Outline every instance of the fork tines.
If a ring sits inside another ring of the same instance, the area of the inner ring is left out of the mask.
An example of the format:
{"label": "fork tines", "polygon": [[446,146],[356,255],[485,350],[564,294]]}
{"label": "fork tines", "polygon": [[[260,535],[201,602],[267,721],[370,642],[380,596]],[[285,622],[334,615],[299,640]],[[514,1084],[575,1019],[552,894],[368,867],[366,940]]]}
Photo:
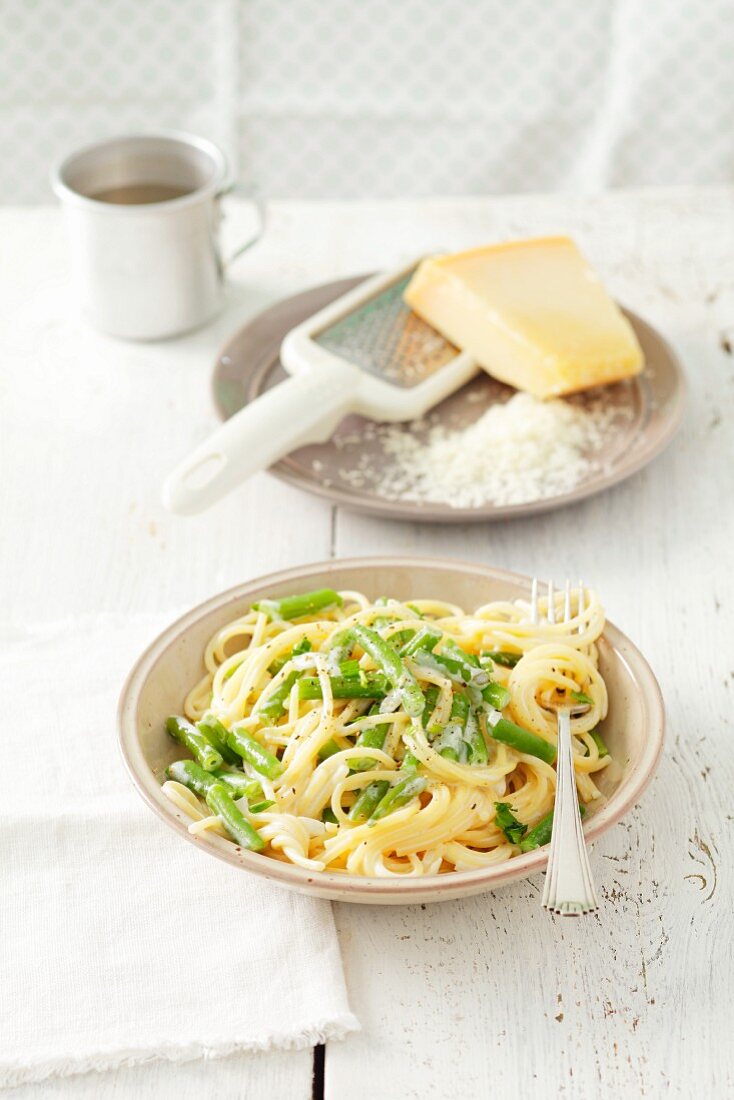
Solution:
{"label": "fork tines", "polygon": [[[563,916],[580,916],[595,911],[599,904],[590,868],[579,809],[573,758],[571,731],[571,706],[556,707],[558,717],[557,782],[552,834],[542,904],[548,910]],[[547,589],[546,621],[551,625],[556,623],[556,603],[553,583],[549,582]],[[569,622],[572,617],[571,585],[568,579],[565,584],[563,606],[563,622]],[[531,599],[531,622],[537,624],[539,620],[538,581],[533,579]],[[578,615],[585,610],[586,600],[583,582],[578,583]]]}

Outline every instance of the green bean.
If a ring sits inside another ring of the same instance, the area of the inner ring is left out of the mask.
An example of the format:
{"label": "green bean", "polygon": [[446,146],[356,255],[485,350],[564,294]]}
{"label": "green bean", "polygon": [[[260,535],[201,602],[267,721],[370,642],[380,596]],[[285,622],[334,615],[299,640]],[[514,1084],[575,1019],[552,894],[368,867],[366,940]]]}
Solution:
{"label": "green bean", "polygon": [[400,770],[405,771],[415,771],[421,763],[416,756],[408,750],[404,755],[400,766]]}
{"label": "green bean", "polygon": [[462,693],[454,693],[452,703],[449,722],[434,743],[434,747],[441,757],[458,762],[465,762],[467,755],[467,747],[464,741],[464,733],[470,709],[469,702]]}
{"label": "green bean", "polygon": [[329,806],[323,809],[321,813],[321,820],[324,822],[328,822],[334,824],[338,824],[338,820],[331,807]]}
{"label": "green bean", "polygon": [[440,735],[435,741],[433,746],[440,756],[455,762],[465,762],[467,757],[466,746],[462,736],[461,731],[454,722],[446,726]]}
{"label": "green bean", "polygon": [[404,646],[410,642],[417,632],[412,629],[406,628],[393,634],[386,640],[398,653],[402,653]]}
{"label": "green bean", "polygon": [[397,652],[375,631],[361,623],[353,626],[350,632],[359,645],[372,659],[387,678],[393,688],[398,691],[405,712],[411,716],[418,716],[423,712],[425,701],[419,685]]}
{"label": "green bean", "polygon": [[[383,749],[389,729],[389,723],[377,726],[371,727],[362,730],[357,738],[355,745],[361,747]],[[372,758],[367,757],[354,759],[350,763],[350,769],[353,773],[368,770],[376,766],[376,761]],[[372,715],[379,708],[373,707],[370,711]]]}
{"label": "green bean", "polygon": [[433,684],[429,684],[425,692],[425,704],[421,720],[424,729],[430,734],[432,731],[427,729],[427,724],[434,711],[437,704],[439,693],[439,689],[437,685]]}
{"label": "green bean", "polygon": [[274,800],[265,800],[249,806],[249,813],[254,814],[263,812],[276,804]]}
{"label": "green bean", "polygon": [[504,718],[500,718],[494,725],[490,725],[489,733],[495,740],[511,746],[519,752],[536,757],[550,764],[554,764],[556,757],[556,747],[535,734],[526,730]]}
{"label": "green bean", "polygon": [[286,663],[294,657],[311,651],[313,647],[310,641],[307,637],[303,637],[300,641],[295,644],[292,650],[274,661],[269,667],[269,671],[273,677],[284,667]]}
{"label": "green bean", "polygon": [[472,763],[482,765],[487,763],[488,759],[487,745],[475,711],[472,709],[469,713],[465,727],[464,738],[468,746]]}
{"label": "green bean", "polygon": [[209,788],[205,796],[207,804],[214,814],[219,816],[226,829],[237,843],[243,847],[256,852],[265,848],[265,843],[240,810],[235,804],[229,792],[224,784],[215,781]]}
{"label": "green bean", "polygon": [[172,737],[187,748],[206,771],[210,772],[222,766],[223,762],[222,756],[203,733],[183,717],[175,716],[170,716],[166,722],[167,731]]}
{"label": "green bean", "polygon": [[511,699],[511,694],[509,690],[498,683],[490,682],[481,689],[482,698],[493,708],[500,711],[508,705]]}
{"label": "green bean", "polygon": [[331,738],[320,748],[317,755],[319,760],[323,761],[334,755],[342,750],[338,743],[332,738]]}
{"label": "green bean", "polygon": [[490,651],[482,654],[482,658],[487,658],[496,664],[510,668],[514,668],[524,654],[520,653],[514,653],[507,651],[498,651],[494,652]]}
{"label": "green bean", "polygon": [[[377,699],[386,697],[389,686],[385,676],[379,673],[362,673],[357,677],[330,677],[333,698],[356,698]],[[320,679],[316,677],[304,677],[299,680],[298,691],[300,700],[313,700],[322,698],[322,689]]]}
{"label": "green bean", "polygon": [[427,784],[425,779],[409,772],[405,779],[401,780],[389,789],[384,795],[373,811],[370,817],[370,823],[375,822],[407,804],[425,790]]}
{"label": "green bean", "polygon": [[442,637],[442,632],[429,624],[420,628],[402,649],[401,652],[403,656],[410,656],[418,650],[422,648],[431,651]]}
{"label": "green bean", "polygon": [[183,785],[201,797],[205,797],[207,791],[216,779],[212,774],[206,771],[198,764],[191,760],[180,760],[169,765],[166,770],[167,779],[173,780]]}
{"label": "green bean", "polygon": [[274,718],[280,715],[284,708],[293,686],[299,678],[300,674],[297,670],[292,670],[284,679],[276,690],[267,698],[263,704],[258,703],[255,707],[253,712],[257,717],[268,718]]}
{"label": "green bean", "polygon": [[239,762],[239,758],[232,751],[227,744],[228,731],[221,721],[209,712],[203,716],[196,724],[197,728],[207,739],[221,755],[224,761],[230,764],[235,764]]}
{"label": "green bean", "polygon": [[357,676],[358,677],[361,671],[359,661],[355,659],[350,659],[339,662],[339,674],[341,677],[348,678]]}
{"label": "green bean", "polygon": [[267,599],[256,602],[252,605],[253,609],[266,613],[269,619],[291,620],[313,614],[343,604],[342,598],[333,589],[323,588],[312,592],[275,599]]}
{"label": "green bean", "polygon": [[495,802],[495,822],[502,831],[508,841],[512,844],[519,844],[527,831],[528,826],[517,819],[510,804],[505,802]]}
{"label": "green bean", "polygon": [[229,746],[257,771],[272,780],[281,774],[282,766],[279,760],[259,743],[253,736],[243,729],[233,729],[230,733],[228,739]]}
{"label": "green bean", "polygon": [[609,756],[609,751],[603,739],[597,729],[592,729],[590,734],[597,748],[599,758],[603,758]]}
{"label": "green bean", "polygon": [[488,674],[483,669],[478,669],[467,660],[458,657],[444,652],[435,653],[421,647],[414,651],[413,660],[418,664],[438,672],[460,686],[475,685],[479,688],[488,681]]}
{"label": "green bean", "polygon": [[211,773],[207,772],[191,759],[173,762],[166,770],[167,777],[180,783],[201,797],[205,797],[208,790],[214,782],[224,783],[233,799],[248,798],[248,803],[252,800],[262,800],[264,796],[261,784],[257,780],[251,779],[243,773],[220,770]]}
{"label": "green bean", "polygon": [[448,656],[461,663],[465,668],[465,675],[471,678],[473,683],[480,686],[488,680],[488,674],[482,667],[478,657],[463,650],[461,646],[452,638],[446,638],[441,656]]}
{"label": "green bean", "polygon": [[390,785],[388,780],[377,780],[365,787],[354,802],[348,815],[350,820],[357,821],[367,820],[380,802],[388,790]]}
{"label": "green bean", "polygon": [[580,691],[570,691],[570,697],[576,702],[590,706],[594,705],[593,699],[585,693]]}
{"label": "green bean", "polygon": [[212,773],[212,777],[226,784],[235,800],[245,796],[248,800],[263,800],[264,794],[260,781],[251,778],[240,771],[232,771],[220,769]]}
{"label": "green bean", "polygon": [[[520,848],[522,852],[527,852],[547,845],[551,840],[554,815],[554,811],[552,811],[540,820],[524,837],[520,843]],[[586,813],[586,806],[580,802],[579,807],[579,812],[582,820]]]}
{"label": "green bean", "polygon": [[454,638],[449,636],[445,639],[444,649],[449,651],[453,655],[464,659],[476,668],[481,668],[481,664],[478,656],[472,653],[465,651]]}

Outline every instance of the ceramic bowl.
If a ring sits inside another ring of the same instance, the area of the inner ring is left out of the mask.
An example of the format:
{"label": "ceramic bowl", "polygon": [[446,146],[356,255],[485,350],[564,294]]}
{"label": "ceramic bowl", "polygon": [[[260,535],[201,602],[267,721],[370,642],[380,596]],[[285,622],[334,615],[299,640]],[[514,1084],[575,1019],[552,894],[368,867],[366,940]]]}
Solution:
{"label": "ceramic bowl", "polygon": [[[530,580],[519,575],[465,562],[416,557],[378,557],[317,563],[269,575],[235,587],[194,608],[164,631],[141,656],[124,684],[119,707],[119,736],[125,764],[137,789],[153,811],[183,838],[204,852],[272,882],[309,895],[357,903],[388,904],[425,903],[478,894],[544,869],[548,850],[536,850],[489,868],[421,878],[366,878],[338,872],[313,872],[263,855],[246,851],[215,835],[194,838],[188,831],[189,820],[161,794],[159,778],[166,766],[182,752],[164,731],[166,716],[181,711],[184,697],[205,671],[201,657],[208,639],[225,623],[246,611],[255,599],[324,587],[361,590],[373,599],[385,593],[405,601],[428,597],[442,598],[470,610],[489,601],[529,596]],[[604,796],[603,804],[586,820],[585,833],[590,842],[605,833],[635,805],[652,777],[662,749],[664,737],[664,710],[659,686],[646,660],[622,632],[608,622],[598,647],[601,671],[608,686],[610,706],[601,730],[616,764],[602,772],[598,782]]]}

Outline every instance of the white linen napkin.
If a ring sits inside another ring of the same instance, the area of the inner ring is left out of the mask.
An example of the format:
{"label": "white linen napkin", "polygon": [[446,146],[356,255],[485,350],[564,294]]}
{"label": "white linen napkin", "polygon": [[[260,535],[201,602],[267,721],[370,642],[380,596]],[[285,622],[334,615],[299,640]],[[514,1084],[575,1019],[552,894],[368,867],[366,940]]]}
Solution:
{"label": "white linen napkin", "polygon": [[157,1057],[176,1060],[221,1056],[238,1051],[303,1047],[342,1036],[359,1025],[348,1007],[337,940],[329,903],[292,894],[197,851],[177,837],[142,804],[124,770],[116,741],[115,720],[117,696],[129,665],[164,623],[149,618],[103,617],[5,633],[0,677],[4,702],[0,871],[3,897],[0,942],[0,1086],[142,1062]]}

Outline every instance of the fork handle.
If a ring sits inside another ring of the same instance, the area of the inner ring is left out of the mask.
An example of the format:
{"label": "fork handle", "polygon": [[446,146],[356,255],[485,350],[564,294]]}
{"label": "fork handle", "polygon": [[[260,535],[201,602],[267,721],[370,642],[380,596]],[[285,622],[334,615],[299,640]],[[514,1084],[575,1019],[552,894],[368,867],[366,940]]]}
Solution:
{"label": "fork handle", "polygon": [[557,787],[550,851],[542,902],[544,907],[562,915],[583,915],[598,908],[598,901],[591,873],[578,804],[571,737],[570,711],[564,707],[558,714]]}

